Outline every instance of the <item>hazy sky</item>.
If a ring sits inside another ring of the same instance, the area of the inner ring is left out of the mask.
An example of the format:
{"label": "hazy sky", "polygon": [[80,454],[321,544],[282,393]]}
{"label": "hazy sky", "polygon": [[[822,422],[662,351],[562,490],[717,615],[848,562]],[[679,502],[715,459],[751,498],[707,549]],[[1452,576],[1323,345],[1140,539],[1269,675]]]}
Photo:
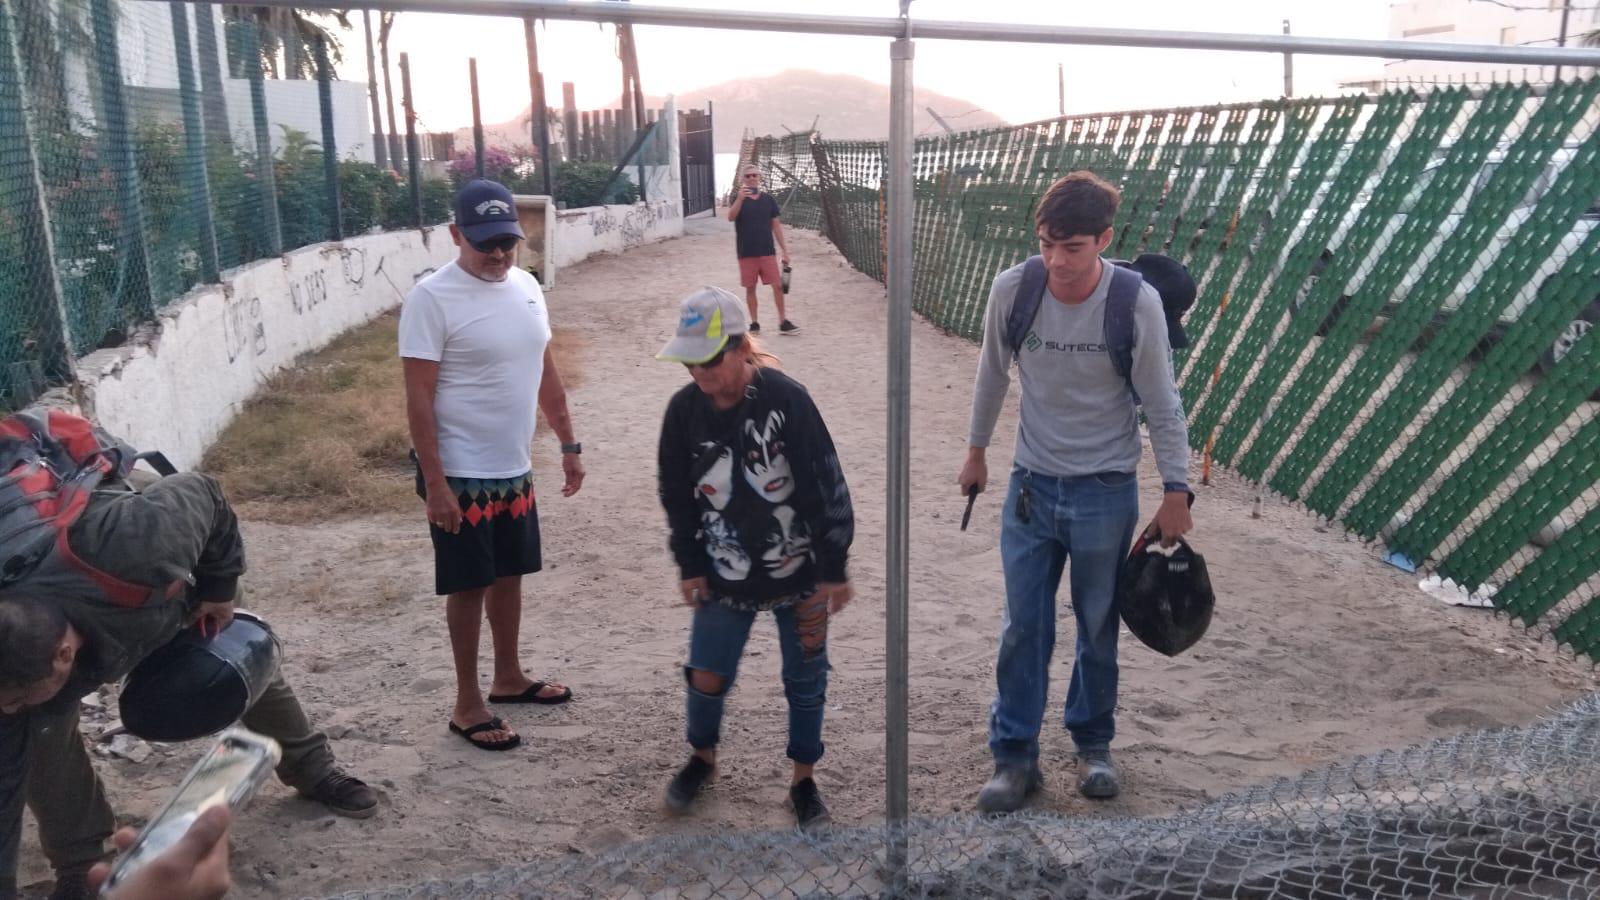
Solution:
{"label": "hazy sky", "polygon": [[[917,40],[914,77],[919,87],[967,100],[1015,123],[1057,115],[1057,63],[1065,64],[1067,112],[1089,112],[1260,99],[1282,93],[1282,55]],[[1093,4],[1063,0],[913,0],[912,16],[932,20],[1007,22],[1277,35],[1288,18],[1295,35],[1381,39],[1387,36],[1388,0],[1126,0]],[[697,89],[742,77],[767,76],[798,67],[854,75],[888,85],[888,39],[640,26],[635,28],[644,90],[652,94],[676,94],[682,107],[702,104]],[[529,102],[525,45],[520,20],[404,12],[397,20],[390,47],[396,67],[401,50],[409,53],[422,128],[437,131],[471,124],[467,58],[478,58],[483,120],[496,123],[516,116]],[[591,23],[549,22],[537,34],[551,105],[560,107],[560,83],[575,81],[579,108],[589,109],[613,104],[620,91],[620,67],[614,52],[614,28]],[[896,0],[805,0],[804,5],[757,0],[632,0],[634,4],[888,17],[898,13]],[[1293,61],[1296,95],[1334,92],[1339,81],[1375,76],[1382,70],[1379,59],[1299,56]],[[347,36],[342,77],[365,82],[364,43],[357,13],[357,30]],[[960,108],[936,110],[959,128]],[[819,127],[826,133],[826,110]]]}

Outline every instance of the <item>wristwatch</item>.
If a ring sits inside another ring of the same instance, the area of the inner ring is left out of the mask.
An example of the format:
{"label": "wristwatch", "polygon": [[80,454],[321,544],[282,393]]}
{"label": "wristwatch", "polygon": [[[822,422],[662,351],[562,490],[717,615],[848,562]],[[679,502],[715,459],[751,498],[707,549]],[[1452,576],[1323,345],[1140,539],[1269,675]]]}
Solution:
{"label": "wristwatch", "polygon": [[574,442],[572,443],[562,443],[560,446],[561,453],[577,455],[581,454],[582,450],[582,446],[581,442]]}

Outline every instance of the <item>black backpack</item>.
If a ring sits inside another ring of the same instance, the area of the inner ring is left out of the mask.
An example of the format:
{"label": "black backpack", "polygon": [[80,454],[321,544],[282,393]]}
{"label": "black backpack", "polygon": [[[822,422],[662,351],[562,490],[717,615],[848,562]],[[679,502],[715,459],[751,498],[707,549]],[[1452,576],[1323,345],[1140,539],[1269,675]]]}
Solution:
{"label": "black backpack", "polygon": [[[1160,294],[1167,319],[1169,342],[1174,349],[1188,347],[1188,341],[1180,321],[1196,298],[1196,286],[1185,265],[1169,256],[1146,253],[1132,261],[1110,260],[1114,265],[1106,303],[1103,334],[1113,368],[1130,384],[1134,341],[1134,311],[1141,283],[1150,283]],[[1048,275],[1041,256],[1035,255],[1025,261],[1021,281],[1006,323],[1006,339],[1013,356],[1019,356],[1044,296]]]}

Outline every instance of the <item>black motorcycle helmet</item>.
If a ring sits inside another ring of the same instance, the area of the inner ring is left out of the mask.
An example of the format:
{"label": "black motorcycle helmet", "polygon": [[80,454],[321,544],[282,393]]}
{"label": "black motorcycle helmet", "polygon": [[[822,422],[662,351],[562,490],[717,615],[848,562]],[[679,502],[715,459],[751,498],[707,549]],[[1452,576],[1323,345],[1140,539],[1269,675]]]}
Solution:
{"label": "black motorcycle helmet", "polygon": [[1198,642],[1205,633],[1212,619],[1215,599],[1204,558],[1180,537],[1172,548],[1164,548],[1147,533],[1135,543],[1120,573],[1117,590],[1117,608],[1122,621],[1139,640],[1154,650],[1170,657],[1178,655]]}
{"label": "black motorcycle helmet", "polygon": [[140,662],[124,680],[119,702],[121,719],[128,732],[147,741],[182,742],[218,733],[238,721],[274,680],[278,672],[282,648],[267,623],[252,613],[237,610],[229,625],[213,637],[205,638],[197,628],[188,628]]}

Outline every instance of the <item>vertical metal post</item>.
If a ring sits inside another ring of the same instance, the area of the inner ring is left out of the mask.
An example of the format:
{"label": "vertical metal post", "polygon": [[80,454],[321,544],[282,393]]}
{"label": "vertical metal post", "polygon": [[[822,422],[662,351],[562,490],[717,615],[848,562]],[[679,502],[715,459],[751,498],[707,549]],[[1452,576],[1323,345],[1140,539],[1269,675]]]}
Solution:
{"label": "vertical metal post", "polygon": [[402,98],[406,129],[406,145],[409,173],[408,178],[414,225],[419,229],[423,227],[423,218],[421,198],[421,179],[418,140],[416,130],[416,118],[413,101],[408,53],[401,53],[399,64],[402,76]]}
{"label": "vertical metal post", "polygon": [[[33,299],[28,311],[38,313],[30,318],[37,329],[36,350],[44,373],[50,376],[72,376],[72,357],[64,297],[55,270],[55,254],[44,185],[35,153],[36,147],[27,116],[23,70],[16,42],[16,28],[11,16],[9,0],[0,0],[0,162],[0,187],[11,199],[6,205],[20,215],[14,225],[23,235],[38,234],[42,252],[30,253],[31,259],[10,261],[21,266],[28,295]],[[4,387],[13,389],[8,401],[20,407],[33,399],[34,385],[26,393],[15,390],[16,384],[7,378]]]}
{"label": "vertical metal post", "polygon": [[475,170],[477,178],[485,178],[485,155],[484,136],[482,123],[476,57],[471,57],[469,61],[470,91],[473,127]]}
{"label": "vertical metal post", "polygon": [[[1572,0],[1564,0],[1558,38],[1557,47],[1565,47],[1568,35],[1569,19],[1572,8]],[[1561,81],[1561,64],[1556,64],[1552,81]]]}
{"label": "vertical metal post", "polygon": [[580,141],[581,137],[579,115],[576,105],[575,96],[575,84],[571,82],[563,82],[562,88],[563,94],[563,119],[567,149],[567,159],[575,160],[580,158]]}
{"label": "vertical metal post", "polygon": [[[1065,95],[1064,78],[1064,64],[1058,62],[1058,115],[1065,116],[1065,108],[1064,99]],[[949,131],[948,126],[945,130]]]}
{"label": "vertical metal post", "polygon": [[550,195],[554,192],[550,163],[549,142],[548,105],[545,93],[544,77],[540,69],[534,18],[529,16],[524,18],[525,38],[527,49],[532,107],[530,125],[533,131],[533,145],[537,147],[544,194]]}
{"label": "vertical metal post", "polygon": [[891,108],[889,138],[888,205],[888,312],[887,537],[886,576],[887,589],[886,684],[887,819],[892,823],[903,821],[908,812],[908,645],[909,523],[910,345],[912,266],[912,214],[911,155],[913,147],[913,41],[902,37],[891,44]]}
{"label": "vertical metal post", "polygon": [[275,185],[275,172],[262,69],[260,63],[260,23],[252,19],[243,21],[246,66],[248,70],[256,148],[256,181],[260,196],[261,211],[260,222],[262,247],[272,256],[282,255],[283,241]]}
{"label": "vertical metal post", "polygon": [[117,34],[119,11],[110,0],[91,0],[90,15],[94,34],[97,75],[101,83],[105,114],[102,130],[107,142],[107,154],[116,177],[122,226],[117,241],[127,255],[129,277],[125,282],[127,292],[116,300],[120,305],[130,306],[135,313],[145,317],[153,314],[155,286],[152,279],[136,153],[128,120]]}
{"label": "vertical metal post", "polygon": [[326,187],[327,214],[329,226],[328,240],[338,241],[344,238],[342,223],[339,181],[339,163],[335,129],[331,84],[332,80],[332,71],[328,56],[325,37],[318,34],[314,48],[320,110],[321,114],[322,146]]}
{"label": "vertical metal post", "polygon": [[203,280],[208,282],[220,281],[217,243],[208,182],[205,135],[201,119],[199,91],[196,82],[186,3],[170,0],[169,7],[171,17],[184,129],[185,157],[182,168],[189,215],[194,223],[197,247]]}
{"label": "vertical metal post", "polygon": [[[1293,54],[1286,51],[1283,55],[1284,69],[1284,98],[1290,98],[1294,96],[1293,85]],[[1290,20],[1284,19],[1282,23],[1282,31],[1283,35],[1289,35],[1291,30]]]}
{"label": "vertical metal post", "polygon": [[227,109],[213,6],[208,3],[194,3],[194,7],[197,56],[205,132],[209,147],[232,149],[232,134]]}
{"label": "vertical metal post", "polygon": [[[888,336],[886,477],[886,695],[885,718],[886,772],[886,818],[891,827],[904,824],[908,816],[909,564],[909,532],[910,342],[913,242],[912,155],[914,151],[913,116],[914,92],[913,69],[914,45],[911,39],[910,0],[900,0],[903,36],[891,42],[891,59],[887,237]],[[886,859],[891,886],[889,897],[899,897],[905,892],[907,849],[904,832],[892,831]]]}
{"label": "vertical metal post", "polygon": [[389,168],[387,138],[384,131],[378,94],[379,88],[377,80],[370,10],[363,9],[363,18],[369,87],[369,99],[373,124],[374,156],[376,164],[381,168]]}

